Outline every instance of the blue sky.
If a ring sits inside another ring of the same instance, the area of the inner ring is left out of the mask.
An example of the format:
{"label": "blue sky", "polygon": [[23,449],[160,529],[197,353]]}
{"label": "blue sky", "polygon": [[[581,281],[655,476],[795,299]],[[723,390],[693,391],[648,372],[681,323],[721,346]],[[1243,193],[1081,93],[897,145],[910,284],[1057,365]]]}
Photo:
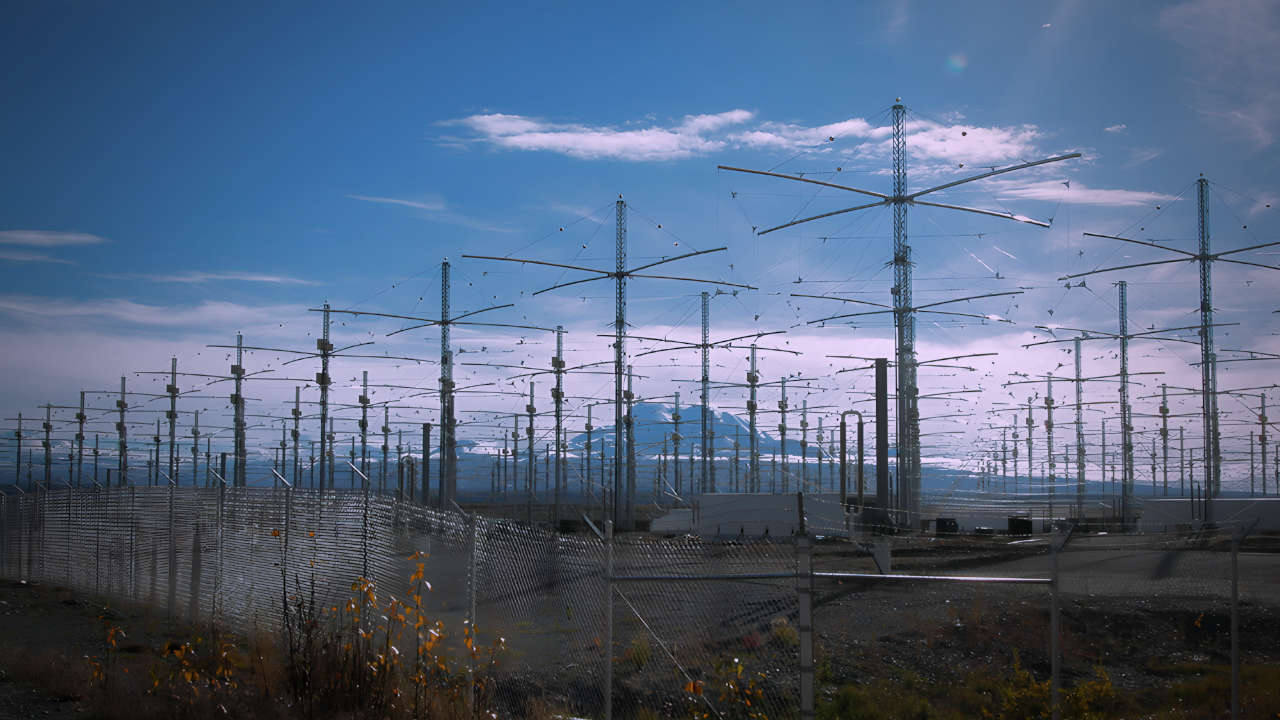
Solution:
{"label": "blue sky", "polygon": [[[716,170],[717,163],[798,173],[888,192],[885,127],[895,96],[907,104],[911,188],[1074,150],[1085,157],[978,184],[938,199],[1054,220],[1051,229],[919,207],[910,213],[920,300],[1027,288],[1022,295],[970,307],[1014,322],[920,324],[924,354],[1000,350],[1001,356],[975,373],[930,379],[937,388],[982,387],[990,392],[951,410],[987,410],[1011,371],[1047,372],[1062,358],[1020,348],[1044,322],[1114,331],[1114,279],[1130,280],[1131,323],[1164,327],[1194,323],[1196,272],[1185,265],[1092,278],[1088,288],[1064,289],[1058,275],[1155,258],[1155,253],[1082,237],[1084,231],[1162,238],[1189,250],[1195,233],[1192,183],[1201,172],[1212,181],[1215,245],[1235,248],[1276,240],[1280,117],[1280,10],[1265,0],[1179,3],[871,3],[600,6],[468,3],[463,7],[221,4],[203,9],[165,4],[11,3],[0,39],[4,172],[0,174],[0,338],[4,343],[4,417],[49,401],[70,405],[79,389],[102,387],[178,356],[183,369],[224,370],[225,356],[202,345],[232,341],[239,329],[251,344],[311,346],[317,304],[431,316],[438,312],[438,262],[454,259],[456,309],[515,302],[493,320],[569,327],[568,348],[583,362],[603,357],[612,299],[604,284],[531,298],[531,292],[574,275],[458,259],[465,252],[610,266],[614,198],[627,198],[633,258],[726,246],[729,252],[670,267],[680,273],[754,285],[761,291],[715,298],[712,337],[786,328],[836,310],[787,295],[839,293],[888,304],[890,212],[880,208],[761,237],[750,230],[839,207],[847,195]],[[825,374],[822,401],[843,402],[870,381],[822,355],[891,353],[887,321],[869,316],[855,328],[791,328],[784,342],[807,353],[795,361],[769,356],[765,373]],[[1218,272],[1216,306],[1235,323],[1221,345],[1275,351],[1280,284],[1272,271],[1239,267]],[[654,281],[631,288],[635,332],[696,336],[697,285]],[[480,360],[544,365],[552,350],[542,337],[469,332],[457,339]],[[432,356],[435,334],[384,336],[390,325],[361,321],[338,329],[386,350]],[[1170,384],[1195,382],[1194,348],[1162,345],[1134,360],[1167,371]],[[965,461],[980,424],[945,421],[930,455]],[[1220,385],[1268,385],[1274,363],[1238,363]],[[374,364],[371,376],[423,383],[435,370]],[[649,367],[650,395],[694,370]],[[726,351],[715,372],[739,382],[744,358]],[[608,378],[584,376],[574,389],[583,395],[602,393]],[[495,411],[522,406],[516,397],[476,401]],[[1085,357],[1112,373],[1111,346]],[[266,412],[283,388],[260,391]],[[729,409],[742,401],[728,393],[714,402]],[[1223,407],[1245,421],[1244,404]],[[1266,249],[1251,259],[1276,264]]]}

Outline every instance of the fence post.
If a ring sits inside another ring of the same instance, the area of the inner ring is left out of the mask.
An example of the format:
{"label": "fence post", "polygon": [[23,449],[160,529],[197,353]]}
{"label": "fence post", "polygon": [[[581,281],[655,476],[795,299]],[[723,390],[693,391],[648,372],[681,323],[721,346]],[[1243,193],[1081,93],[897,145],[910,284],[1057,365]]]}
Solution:
{"label": "fence post", "polygon": [[475,717],[475,648],[478,638],[476,623],[477,565],[477,513],[472,513],[468,515],[469,535],[469,549],[467,583],[467,624],[471,633],[471,646],[469,650],[467,707],[468,717]]}
{"label": "fence post", "polygon": [[606,600],[605,604],[606,626],[604,649],[604,720],[612,720],[613,638],[614,550],[613,546],[614,534],[614,528],[612,519],[605,519],[606,577]]}
{"label": "fence post", "polygon": [[1056,537],[1050,537],[1051,569],[1050,599],[1051,641],[1051,693],[1050,697],[1052,720],[1061,720],[1061,682],[1059,584],[1059,558],[1060,544]]}
{"label": "fence post", "polygon": [[812,565],[812,549],[811,540],[807,532],[802,493],[796,492],[799,520],[799,533],[796,540],[798,568],[797,585],[799,643],[800,716],[802,720],[813,719],[815,712],[814,662],[813,626],[812,621],[812,590],[813,586]]}
{"label": "fence post", "polygon": [[1231,541],[1231,598],[1230,621],[1231,644],[1230,648],[1231,660],[1231,720],[1237,720],[1239,713],[1239,681],[1240,677],[1239,646],[1238,587],[1238,559],[1240,540],[1240,530],[1232,532]]}

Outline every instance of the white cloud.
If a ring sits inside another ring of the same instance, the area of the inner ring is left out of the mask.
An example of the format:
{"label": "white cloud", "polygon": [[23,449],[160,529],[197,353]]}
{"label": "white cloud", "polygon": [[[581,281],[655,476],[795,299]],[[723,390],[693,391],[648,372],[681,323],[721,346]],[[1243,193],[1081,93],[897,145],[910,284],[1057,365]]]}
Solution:
{"label": "white cloud", "polygon": [[[466,127],[474,136],[462,140],[450,136],[448,143],[480,143],[506,150],[553,152],[581,159],[608,159],[640,162],[677,160],[735,148],[748,148],[824,152],[830,149],[847,152],[854,146],[865,155],[875,157],[887,156],[891,149],[891,127],[874,125],[863,118],[852,118],[814,126],[766,120],[754,123],[755,113],[737,109],[720,113],[688,116],[668,126],[653,125],[639,129],[550,122],[518,115],[498,114],[475,115],[446,123]],[[913,162],[987,165],[1031,158],[1039,153],[1037,142],[1044,134],[1033,125],[983,127],[978,125],[913,119],[906,124],[908,151]],[[386,198],[361,198],[373,201],[393,202]],[[937,168],[922,168],[929,173]]]}
{"label": "white cloud", "polygon": [[1200,112],[1223,121],[1258,147],[1268,147],[1275,142],[1277,125],[1280,121],[1280,66],[1275,61],[1275,48],[1280,47],[1280,5],[1271,0],[1193,0],[1162,10],[1158,26],[1190,53],[1188,64],[1195,70],[1188,83]]}
{"label": "white cloud", "polygon": [[1104,131],[1110,133],[1123,133],[1127,131],[1127,125],[1123,123],[1115,124],[1104,128]]}
{"label": "white cloud", "polygon": [[21,250],[0,249],[0,261],[19,262],[40,262],[62,264],[76,264],[72,261],[54,257],[43,253]]}
{"label": "white cloud", "polygon": [[96,277],[111,279],[190,284],[199,284],[218,281],[229,281],[295,285],[316,285],[316,282],[288,276],[259,273],[231,271],[225,272],[181,271],[172,273],[152,274],[130,273],[94,273]]}
{"label": "white cloud", "polygon": [[707,134],[749,121],[755,114],[741,108],[720,113],[685,116],[679,123],[667,127],[657,126],[634,129],[551,122],[519,115],[497,114],[479,114],[446,123],[464,126],[475,134],[474,141],[509,150],[544,151],[554,152],[582,159],[615,159],[633,161],[663,161],[702,155],[725,146],[723,140],[708,138]]}
{"label": "white cloud", "polygon": [[100,244],[107,241],[103,238],[88,233],[33,230],[7,230],[0,232],[0,244],[34,247],[56,247]]}
{"label": "white cloud", "polygon": [[998,197],[1003,198],[1041,200],[1073,204],[1109,207],[1152,206],[1159,203],[1172,201],[1172,196],[1148,191],[1089,187],[1078,181],[1071,181],[1069,188],[1062,180],[1047,180],[1031,182],[1023,182],[992,180],[988,188]]}

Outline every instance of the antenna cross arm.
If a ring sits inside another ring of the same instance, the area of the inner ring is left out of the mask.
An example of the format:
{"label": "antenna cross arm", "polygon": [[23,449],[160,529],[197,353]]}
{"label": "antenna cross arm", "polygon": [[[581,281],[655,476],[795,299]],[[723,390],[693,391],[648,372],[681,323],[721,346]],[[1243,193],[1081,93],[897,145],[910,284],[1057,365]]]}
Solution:
{"label": "antenna cross arm", "polygon": [[1069,159],[1079,158],[1082,154],[1077,152],[1053,157],[1000,169],[995,169],[985,173],[930,188],[908,195],[906,199],[911,200],[923,195],[939,191],[967,183],[1010,172]]}

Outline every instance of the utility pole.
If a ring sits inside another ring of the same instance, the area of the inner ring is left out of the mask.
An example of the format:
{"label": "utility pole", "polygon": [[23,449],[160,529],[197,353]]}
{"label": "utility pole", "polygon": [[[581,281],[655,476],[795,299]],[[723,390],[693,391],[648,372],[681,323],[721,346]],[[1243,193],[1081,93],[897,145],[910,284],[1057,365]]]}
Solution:
{"label": "utility pole", "polygon": [[[389,405],[384,404],[384,420],[381,428],[383,436],[383,440],[381,449],[382,455],[380,478],[380,491],[385,491],[385,485],[389,463],[389,436],[390,432]],[[397,453],[397,465],[399,468],[401,455],[401,444],[398,436]]]}
{"label": "utility pole", "polygon": [[555,444],[555,462],[552,523],[554,528],[558,530],[560,522],[560,494],[565,481],[565,472],[561,440],[563,429],[563,377],[565,369],[565,363],[563,359],[563,340],[564,328],[560,325],[556,325],[556,353],[552,360],[552,366],[555,376],[555,385],[552,391],[552,397],[554,402]]}
{"label": "utility pole", "polygon": [[1034,471],[1033,456],[1033,436],[1034,424],[1032,410],[1033,398],[1028,396],[1027,403],[1027,416],[1026,420],[1027,436],[1027,447],[1028,491],[1033,491],[1033,476]]}
{"label": "utility pole", "polygon": [[674,473],[674,483],[675,491],[678,496],[683,493],[680,465],[680,446],[683,439],[679,431],[681,418],[680,411],[680,394],[678,390],[674,394],[674,411],[672,417],[673,430],[672,437],[672,466]]}
{"label": "utility pole", "polygon": [[330,356],[333,351],[333,345],[330,339],[330,304],[325,302],[322,309],[322,337],[317,340],[317,348],[320,352],[321,362],[321,370],[316,376],[316,383],[320,391],[320,435],[319,474],[322,487],[333,490],[331,445],[332,438],[326,439],[326,433],[330,432],[332,425],[329,419],[328,395],[331,382],[329,375]]}
{"label": "utility pole", "polygon": [[1127,315],[1127,281],[1118,281],[1119,291],[1120,378],[1121,433],[1122,437],[1122,490],[1121,495],[1122,523],[1127,529],[1132,509],[1130,505],[1134,479],[1134,462],[1132,436],[1132,420],[1129,399],[1128,345],[1129,339]]}
{"label": "utility pole", "polygon": [[801,431],[801,464],[800,481],[798,487],[798,491],[804,493],[809,492],[807,476],[807,432],[809,424],[807,418],[807,398],[802,400],[802,408],[800,425]]}
{"label": "utility pole", "polygon": [[1044,403],[1046,411],[1046,418],[1044,424],[1046,432],[1046,456],[1048,464],[1050,503],[1051,509],[1056,489],[1056,469],[1055,456],[1052,450],[1053,446],[1053,411],[1054,403],[1052,393],[1052,373],[1048,373],[1046,384],[1046,395]]}
{"label": "utility pole", "polygon": [[52,476],[51,457],[51,432],[52,428],[51,415],[51,404],[46,404],[46,417],[43,424],[44,436],[42,443],[44,454],[44,477],[43,484],[46,491],[51,489]]}
{"label": "utility pole", "polygon": [[236,362],[231,367],[231,373],[234,379],[234,393],[231,399],[233,408],[234,455],[236,467],[233,485],[237,487],[243,487],[246,483],[245,465],[247,458],[247,452],[245,436],[245,424],[243,389],[244,370],[243,365],[243,336],[238,333],[236,339]]}
{"label": "utility pole", "polygon": [[1163,449],[1163,495],[1168,497],[1169,453],[1169,437],[1168,422],[1169,410],[1167,398],[1167,384],[1161,383],[1161,404],[1159,407],[1159,413],[1161,417],[1161,426],[1160,433]]}
{"label": "utility pole", "polygon": [[[1014,489],[1014,494],[1018,495],[1018,469],[1019,443],[1020,435],[1018,431],[1018,422],[1016,412],[1011,420],[1012,434],[1013,479]],[[1028,484],[1030,481],[1030,466],[1028,462]]]}
{"label": "utility pole", "polygon": [[778,427],[780,435],[780,451],[782,458],[782,492],[785,494],[790,492],[789,487],[788,458],[787,460],[787,433],[786,418],[788,406],[786,396],[786,378],[781,379],[781,395],[778,405],[780,416],[780,423]]}
{"label": "utility pole", "polygon": [[177,384],[177,357],[171,357],[171,364],[170,381],[166,389],[171,404],[166,414],[168,421],[169,438],[168,479],[172,485],[177,486],[178,482],[177,466],[178,460],[176,445],[176,429],[177,413],[176,404],[179,391]]}
{"label": "utility pole", "polygon": [[[362,392],[358,399],[361,409],[361,418],[359,423],[360,433],[360,466],[362,474],[367,478],[369,473],[368,464],[368,449],[367,445],[368,427],[368,408],[370,401],[368,394],[368,373],[365,369],[362,373]],[[385,484],[385,461],[383,465],[382,483]]]}
{"label": "utility pole", "polygon": [[1259,418],[1259,425],[1258,442],[1260,450],[1261,467],[1262,489],[1263,495],[1266,496],[1267,462],[1267,443],[1268,437],[1266,431],[1267,427],[1266,402],[1266,393],[1264,392],[1260,395]]}
{"label": "utility pole", "polygon": [[126,379],[123,375],[121,379],[119,399],[117,401],[117,406],[119,417],[117,424],[118,446],[118,474],[117,483],[118,487],[126,487],[128,483],[128,467],[127,454],[128,450],[127,439],[126,413],[128,406],[126,398]]}
{"label": "utility pole", "polygon": [[1007,492],[1008,479],[1007,470],[1008,451],[1007,436],[1007,428],[1001,428],[1001,466],[1002,492]]}
{"label": "utility pole", "polygon": [[1076,494],[1076,515],[1078,520],[1083,520],[1083,507],[1086,487],[1085,482],[1085,456],[1083,410],[1083,385],[1081,343],[1078,337],[1074,343],[1073,351],[1074,355],[1075,409],[1076,435],[1076,469],[1077,473]]}
{"label": "utility pole", "polygon": [[199,410],[195,410],[194,415],[192,434],[192,442],[191,451],[192,453],[193,487],[199,487],[199,451],[198,444],[200,435],[199,426]]}
{"label": "utility pole", "polygon": [[[84,432],[86,419],[85,408],[85,393],[82,389],[80,392],[80,403],[78,412],[76,416],[77,424],[77,432],[75,438],[77,444],[76,467],[76,478],[75,485],[77,488],[81,487],[83,478],[83,460],[85,436]],[[1264,468],[1264,479],[1265,477],[1265,466]]]}
{"label": "utility pole", "polygon": [[300,425],[302,413],[300,407],[300,396],[301,388],[295,385],[295,404],[291,411],[293,422],[293,427],[291,431],[291,437],[293,444],[293,471],[292,473],[294,488],[301,488],[300,443]]}
{"label": "utility pole", "polygon": [[586,488],[594,497],[595,491],[595,487],[592,483],[591,467],[592,433],[594,428],[592,422],[592,405],[587,405],[587,417],[585,427],[586,438],[582,457],[583,473],[585,478]]}
{"label": "utility pole", "polygon": [[[453,356],[451,348],[450,264],[446,258],[441,265],[441,311],[440,334],[441,353],[440,400],[440,507],[445,509],[456,494],[456,426],[453,369]],[[530,450],[532,453],[532,437],[530,437]]]}
{"label": "utility pole", "polygon": [[1179,459],[1180,463],[1179,468],[1179,497],[1185,497],[1186,493],[1186,482],[1185,467],[1186,457],[1184,428],[1179,427]]}
{"label": "utility pole", "polygon": [[532,507],[534,496],[534,486],[536,475],[536,449],[534,443],[534,420],[536,412],[534,402],[534,392],[535,382],[529,381],[529,397],[526,409],[528,415],[527,438],[528,461],[527,478],[527,522],[532,525]]}

